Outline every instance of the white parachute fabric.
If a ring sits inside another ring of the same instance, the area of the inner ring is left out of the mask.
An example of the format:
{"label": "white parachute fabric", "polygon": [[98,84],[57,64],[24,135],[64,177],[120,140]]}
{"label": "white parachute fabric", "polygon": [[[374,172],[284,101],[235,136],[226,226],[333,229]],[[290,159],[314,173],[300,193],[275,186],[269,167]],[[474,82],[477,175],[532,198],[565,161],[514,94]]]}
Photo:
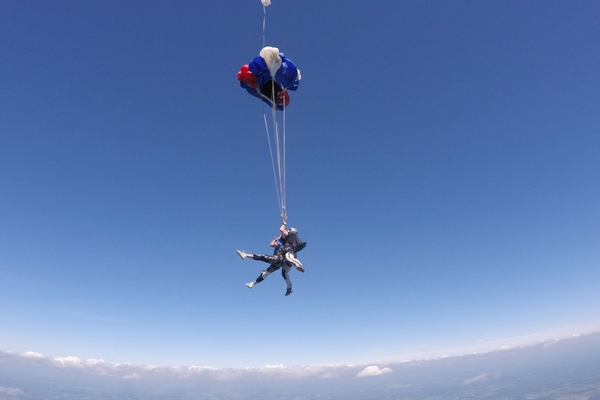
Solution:
{"label": "white parachute fabric", "polygon": [[282,64],[282,60],[279,54],[279,49],[274,47],[267,46],[262,49],[259,54],[265,61],[271,75],[271,77],[275,77],[276,72],[280,68]]}
{"label": "white parachute fabric", "polygon": [[271,1],[269,0],[261,0],[264,7],[265,6],[269,6],[271,3]]}

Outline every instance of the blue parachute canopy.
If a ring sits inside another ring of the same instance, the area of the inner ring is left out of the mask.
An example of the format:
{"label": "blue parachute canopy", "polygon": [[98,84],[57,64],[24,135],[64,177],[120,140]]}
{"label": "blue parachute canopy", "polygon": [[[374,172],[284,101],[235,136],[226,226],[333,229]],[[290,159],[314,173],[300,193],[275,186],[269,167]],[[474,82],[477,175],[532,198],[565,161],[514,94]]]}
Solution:
{"label": "blue parachute canopy", "polygon": [[248,93],[262,100],[271,106],[281,110],[289,104],[289,98],[288,91],[294,91],[298,88],[301,77],[300,72],[293,62],[285,57],[277,48],[270,47],[266,47],[261,50],[260,55],[254,58],[252,62],[247,65],[242,66],[238,74],[238,79],[242,88],[246,89]]}

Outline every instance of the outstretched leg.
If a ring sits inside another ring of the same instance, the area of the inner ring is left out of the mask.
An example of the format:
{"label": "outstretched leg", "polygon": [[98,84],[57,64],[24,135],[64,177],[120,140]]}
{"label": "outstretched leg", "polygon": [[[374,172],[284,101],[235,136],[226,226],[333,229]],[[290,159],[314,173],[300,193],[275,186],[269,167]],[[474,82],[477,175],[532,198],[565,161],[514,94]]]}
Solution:
{"label": "outstretched leg", "polygon": [[277,255],[273,255],[255,254],[248,254],[247,256],[252,259],[259,261],[265,262],[270,264],[273,265],[281,261],[281,257]]}
{"label": "outstretched leg", "polygon": [[236,250],[237,253],[242,259],[249,258],[256,260],[265,262],[270,264],[274,264],[278,262],[282,261],[282,257],[279,253],[274,255],[256,254],[246,253],[239,250]]}

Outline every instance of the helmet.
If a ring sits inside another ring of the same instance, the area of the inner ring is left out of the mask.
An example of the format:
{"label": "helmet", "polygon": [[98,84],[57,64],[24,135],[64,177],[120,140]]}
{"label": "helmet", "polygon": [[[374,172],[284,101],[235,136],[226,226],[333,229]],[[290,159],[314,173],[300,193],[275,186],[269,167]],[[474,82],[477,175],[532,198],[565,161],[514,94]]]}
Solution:
{"label": "helmet", "polygon": [[298,233],[297,229],[292,227],[293,228],[289,228],[288,231],[289,232],[293,234],[297,234]]}

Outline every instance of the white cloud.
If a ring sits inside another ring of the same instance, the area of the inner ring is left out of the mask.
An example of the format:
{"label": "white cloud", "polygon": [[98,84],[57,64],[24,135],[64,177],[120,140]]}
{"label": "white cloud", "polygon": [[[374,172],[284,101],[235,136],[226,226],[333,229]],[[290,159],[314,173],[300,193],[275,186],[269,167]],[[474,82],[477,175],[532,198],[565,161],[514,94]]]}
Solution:
{"label": "white cloud", "polygon": [[361,371],[355,376],[359,377],[376,376],[393,372],[390,368],[386,367],[385,367],[381,369],[377,366],[368,366]]}
{"label": "white cloud", "polygon": [[46,357],[42,354],[30,351],[28,351],[26,352],[21,354],[21,356],[25,358],[36,359],[43,359]]}
{"label": "white cloud", "polygon": [[554,339],[556,340],[551,340],[544,343],[543,342],[543,347],[547,348],[548,347],[554,346],[555,344],[559,343],[559,340],[558,340]]}
{"label": "white cloud", "polygon": [[0,386],[0,393],[3,394],[14,396],[23,394],[23,392],[21,389],[8,387]]}
{"label": "white cloud", "polygon": [[52,362],[54,365],[65,368],[66,367],[73,367],[82,368],[84,365],[83,360],[82,360],[78,357],[68,356],[70,357],[62,357],[54,358]]}
{"label": "white cloud", "polygon": [[478,382],[485,382],[487,379],[487,374],[486,373],[467,379],[463,382],[463,385],[467,385]]}
{"label": "white cloud", "polygon": [[355,376],[360,367],[352,365],[308,365],[300,366],[266,365],[262,367],[234,368],[219,368],[208,366],[170,366],[166,367],[153,365],[134,365],[127,363],[116,363],[108,362],[102,359],[82,359],[76,356],[56,357],[47,357],[42,354],[30,351],[18,355],[13,353],[0,351],[0,360],[5,357],[11,358],[32,366],[57,368],[63,370],[76,370],[95,375],[116,377],[122,379],[155,379],[159,378],[176,379],[188,378],[217,380],[256,379],[282,380],[291,379],[295,380],[309,378],[329,379],[345,376],[350,377]]}
{"label": "white cloud", "polygon": [[86,359],[86,364],[89,365],[93,366],[94,365],[105,365],[106,363],[104,360],[100,359],[88,359],[87,361]]}

